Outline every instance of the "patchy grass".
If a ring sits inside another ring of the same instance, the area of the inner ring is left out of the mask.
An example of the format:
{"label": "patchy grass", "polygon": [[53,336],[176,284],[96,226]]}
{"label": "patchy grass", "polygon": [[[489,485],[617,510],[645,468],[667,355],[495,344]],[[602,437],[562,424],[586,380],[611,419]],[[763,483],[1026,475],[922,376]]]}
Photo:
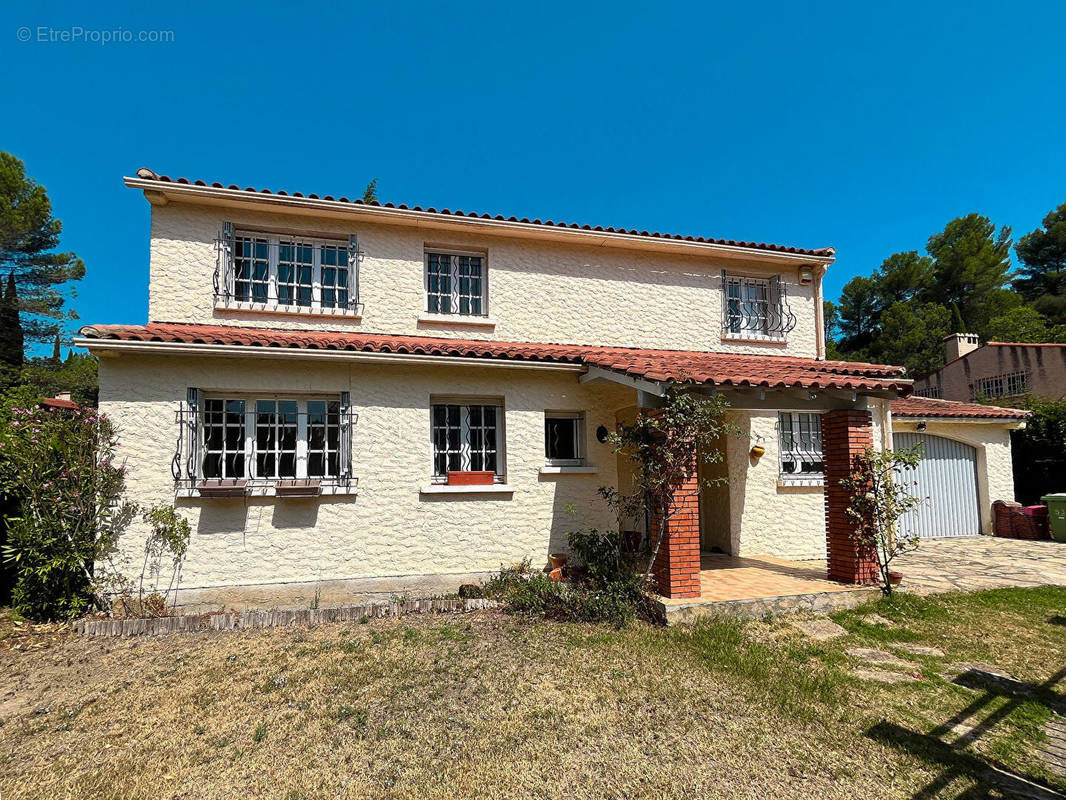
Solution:
{"label": "patchy grass", "polygon": [[[52,630],[20,632],[9,616],[0,619],[0,691],[0,791],[4,798],[69,797],[117,798],[524,797],[769,797],[870,798],[912,797],[930,785],[929,797],[981,796],[984,771],[990,763],[1060,786],[1035,756],[1050,709],[1063,704],[1065,683],[1053,682],[1066,659],[1065,589],[1006,590],[926,599],[904,596],[833,616],[849,633],[826,643],[812,642],[782,618],[748,622],[707,620],[689,629],[627,628],[536,622],[490,613],[453,617],[414,617],[321,627],[175,635],[153,639],[87,639]],[[858,679],[847,649],[867,646],[897,653],[922,680],[893,686]],[[987,663],[1016,678],[1021,694],[1004,694],[1003,687],[953,684],[948,664]],[[938,647],[944,656],[908,655],[901,643]],[[959,722],[976,730],[974,741],[958,741]]]}

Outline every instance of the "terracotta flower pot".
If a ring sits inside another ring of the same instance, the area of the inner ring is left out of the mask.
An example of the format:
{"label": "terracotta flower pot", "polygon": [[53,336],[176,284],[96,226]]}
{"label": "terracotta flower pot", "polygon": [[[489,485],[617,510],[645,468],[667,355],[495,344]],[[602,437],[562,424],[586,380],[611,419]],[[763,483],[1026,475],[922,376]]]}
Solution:
{"label": "terracotta flower pot", "polygon": [[889,571],[889,581],[892,586],[899,586],[903,579],[903,574],[897,571]]}
{"label": "terracotta flower pot", "polygon": [[490,485],[494,483],[495,477],[495,473],[491,471],[449,471],[447,474],[447,481],[448,485]]}
{"label": "terracotta flower pot", "polygon": [[548,556],[550,566],[552,570],[561,569],[564,567],[569,559],[569,554],[561,553],[553,553]]}

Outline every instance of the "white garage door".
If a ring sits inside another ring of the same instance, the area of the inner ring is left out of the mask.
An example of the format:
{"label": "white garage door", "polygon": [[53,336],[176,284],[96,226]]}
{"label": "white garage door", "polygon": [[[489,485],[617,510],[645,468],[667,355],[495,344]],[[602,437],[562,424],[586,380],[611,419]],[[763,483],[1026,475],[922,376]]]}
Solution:
{"label": "white garage door", "polygon": [[928,499],[901,519],[899,525],[902,533],[910,537],[916,533],[922,538],[942,538],[980,534],[981,528],[977,487],[977,452],[974,447],[942,437],[916,433],[896,433],[893,438],[896,449],[907,448],[922,443],[924,456],[912,474],[909,470],[905,479],[918,484],[910,489],[915,496]]}

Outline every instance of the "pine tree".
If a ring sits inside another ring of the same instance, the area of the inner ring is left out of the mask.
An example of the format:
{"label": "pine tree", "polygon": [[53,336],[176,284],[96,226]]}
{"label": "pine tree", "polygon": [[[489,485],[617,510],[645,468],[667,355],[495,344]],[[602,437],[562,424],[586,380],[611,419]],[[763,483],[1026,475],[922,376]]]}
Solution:
{"label": "pine tree", "polygon": [[1044,216],[1043,226],[1021,237],[1015,249],[1022,264],[1014,281],[1014,287],[1042,313],[1058,323],[1066,323],[1066,202]]}
{"label": "pine tree", "polygon": [[997,231],[990,219],[975,213],[950,221],[942,233],[932,235],[926,247],[933,260],[933,280],[928,294],[930,299],[949,308],[957,309],[967,333],[977,328],[982,320],[982,307],[993,293],[1007,285],[1010,267],[1011,229],[1005,225]]}
{"label": "pine tree", "polygon": [[377,192],[377,178],[373,178],[368,184],[365,189],[363,195],[363,201],[367,203],[378,203]]}
{"label": "pine tree", "polygon": [[19,313],[19,303],[14,272],[9,272],[6,289],[0,301],[0,364],[10,368],[20,368],[24,361],[24,336]]}
{"label": "pine tree", "polygon": [[62,228],[61,222],[53,217],[51,203],[45,189],[26,175],[24,162],[9,153],[0,152],[0,268],[14,275],[22,318],[22,330],[25,340],[32,342],[50,342],[59,328],[59,321],[78,318],[74,312],[64,308],[65,298],[58,287],[83,277],[85,270],[83,262],[73,253],[56,252]]}

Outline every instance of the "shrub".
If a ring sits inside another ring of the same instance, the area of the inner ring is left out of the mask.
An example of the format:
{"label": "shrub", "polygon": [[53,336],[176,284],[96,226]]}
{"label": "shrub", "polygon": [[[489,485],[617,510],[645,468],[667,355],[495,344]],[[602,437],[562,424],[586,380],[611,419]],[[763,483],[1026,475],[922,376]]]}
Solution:
{"label": "shrub", "polygon": [[623,550],[621,533],[617,531],[601,532],[595,529],[587,531],[569,532],[567,536],[571,548],[578,557],[585,570],[585,580],[592,584],[602,587],[631,576],[633,569],[632,561]]}

